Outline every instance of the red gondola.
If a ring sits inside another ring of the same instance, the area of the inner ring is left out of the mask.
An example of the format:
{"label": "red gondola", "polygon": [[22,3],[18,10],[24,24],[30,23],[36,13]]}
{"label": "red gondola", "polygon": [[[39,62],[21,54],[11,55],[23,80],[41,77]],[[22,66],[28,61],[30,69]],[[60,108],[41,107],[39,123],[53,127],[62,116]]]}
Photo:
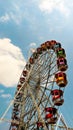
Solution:
{"label": "red gondola", "polygon": [[41,122],[37,122],[37,130],[43,130],[43,123]]}
{"label": "red gondola", "polygon": [[27,70],[23,70],[23,71],[22,73],[25,78],[27,75]]}
{"label": "red gondola", "polygon": [[34,63],[34,58],[30,57],[29,61],[31,65],[32,64]]}
{"label": "red gondola", "polygon": [[55,124],[57,120],[56,114],[57,110],[56,108],[52,107],[49,107],[45,108],[46,115],[45,118],[48,122],[50,124]]}
{"label": "red gondola", "polygon": [[56,89],[51,91],[52,96],[52,100],[54,103],[54,105],[58,106],[62,105],[64,101],[63,96],[63,91],[61,90]]}
{"label": "red gondola", "polygon": [[57,111],[57,109],[53,107],[46,107],[45,110],[45,112],[49,112],[55,114]]}
{"label": "red gondola", "polygon": [[63,57],[59,57],[57,60],[58,69],[61,71],[66,71],[68,67],[67,64],[67,60]]}
{"label": "red gondola", "polygon": [[59,72],[55,74],[55,76],[56,82],[59,87],[65,87],[67,85],[67,81],[66,74],[62,72]]}

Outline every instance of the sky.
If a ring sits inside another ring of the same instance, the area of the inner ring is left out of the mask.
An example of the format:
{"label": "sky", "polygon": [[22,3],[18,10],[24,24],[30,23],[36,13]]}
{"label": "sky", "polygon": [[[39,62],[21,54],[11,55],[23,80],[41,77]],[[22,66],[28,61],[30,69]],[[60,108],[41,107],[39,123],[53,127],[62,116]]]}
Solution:
{"label": "sky", "polygon": [[[0,113],[0,117],[1,117],[9,105],[10,101],[13,99],[17,84],[22,71],[25,65],[28,60],[29,55],[30,57],[30,52],[31,48],[37,48],[42,43],[49,40],[54,40],[59,41],[66,52],[66,56],[68,64],[68,68],[67,73],[68,82],[67,87],[66,87],[64,96],[65,102],[63,106],[61,107],[60,111],[63,115],[66,122],[69,127],[73,127],[73,111],[72,113],[73,107],[73,57],[73,0],[22,0],[9,0],[3,1],[5,0],[0,0],[0,107],[1,105]],[[5,123],[5,126],[1,121],[0,126],[0,130],[5,130],[9,127],[7,123]],[[8,116],[7,118],[9,118],[10,112]]]}

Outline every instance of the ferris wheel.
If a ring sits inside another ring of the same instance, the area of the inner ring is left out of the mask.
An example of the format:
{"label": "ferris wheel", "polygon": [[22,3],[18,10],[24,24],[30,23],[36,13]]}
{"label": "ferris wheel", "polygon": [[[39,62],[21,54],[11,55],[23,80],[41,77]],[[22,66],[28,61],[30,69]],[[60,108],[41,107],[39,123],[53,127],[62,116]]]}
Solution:
{"label": "ferris wheel", "polygon": [[61,43],[58,42],[54,40],[50,40],[52,41],[46,41],[46,42],[42,44],[33,52],[25,66],[21,75],[18,83],[17,86],[14,99],[12,112],[11,121],[12,119],[11,124],[9,130],[48,130],[53,126],[55,126],[59,118],[58,111],[59,107],[64,104],[64,99],[63,97],[65,88],[68,82],[67,79],[66,71],[68,67],[66,58],[66,54],[64,48],[62,48]]}

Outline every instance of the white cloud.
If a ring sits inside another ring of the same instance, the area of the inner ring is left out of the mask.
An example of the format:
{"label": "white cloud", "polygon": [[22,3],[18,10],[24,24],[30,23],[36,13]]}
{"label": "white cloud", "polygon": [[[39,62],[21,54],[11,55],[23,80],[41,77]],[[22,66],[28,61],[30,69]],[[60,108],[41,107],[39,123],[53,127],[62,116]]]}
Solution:
{"label": "white cloud", "polygon": [[11,95],[9,94],[2,94],[1,97],[4,98],[11,98]]}
{"label": "white cloud", "polygon": [[10,16],[6,13],[5,15],[0,17],[0,22],[8,22],[10,20]]}
{"label": "white cloud", "polygon": [[70,13],[71,9],[70,11],[71,7],[70,9],[71,3],[70,5],[69,1],[65,0],[40,0],[39,2],[39,6],[40,10],[47,13],[51,13],[56,10],[58,11],[63,15],[67,17],[69,16],[71,12]]}
{"label": "white cloud", "polygon": [[8,13],[7,13],[4,15],[0,17],[0,21],[1,23],[5,23],[11,20],[13,20],[16,24],[20,24],[22,20],[23,16],[22,18],[22,15],[17,15],[16,13],[10,12]]}
{"label": "white cloud", "polygon": [[6,39],[0,39],[0,84],[2,84],[7,87],[13,86],[13,85],[17,84],[18,81],[21,74],[22,70],[25,65],[25,60],[21,51],[20,48],[12,44],[10,39],[4,38]]}
{"label": "white cloud", "polygon": [[12,21],[16,23],[18,26],[22,21],[25,16],[26,18],[25,14],[26,16],[26,11],[24,11],[24,2],[22,5],[22,2],[18,1],[19,2],[11,1],[8,9],[6,5],[5,7],[6,11],[4,12],[7,12],[0,17],[0,22],[3,23],[1,22],[5,23],[4,22]]}
{"label": "white cloud", "polygon": [[[8,12],[10,19],[18,25],[20,25],[24,18],[27,18],[27,14],[29,14],[26,12],[29,12],[25,10],[27,10],[25,5],[27,4],[25,2],[21,1],[15,2],[16,1],[12,1],[11,4],[11,8],[9,8],[9,12]],[[23,2],[23,4],[21,3]]]}
{"label": "white cloud", "polygon": [[12,20],[17,24],[19,25],[21,23],[23,16],[22,18],[22,13],[21,15],[17,15],[17,13],[10,12],[9,14],[11,19]]}
{"label": "white cloud", "polygon": [[[30,25],[35,25],[36,19],[34,13],[31,13],[30,15],[30,10],[32,7],[33,4],[34,8],[35,9],[36,9],[35,6],[38,6],[42,12],[51,13],[55,11],[57,11],[62,14],[62,15],[67,17],[71,14],[73,14],[73,0],[70,0],[70,3],[69,0],[31,0],[31,2],[29,1],[25,3],[22,4],[22,1],[14,2],[13,0],[10,5],[10,6],[4,16],[0,17],[0,22],[6,22],[10,20],[13,20],[16,24],[20,25],[19,24],[25,19],[30,22]],[[32,19],[29,18],[32,17]]]}

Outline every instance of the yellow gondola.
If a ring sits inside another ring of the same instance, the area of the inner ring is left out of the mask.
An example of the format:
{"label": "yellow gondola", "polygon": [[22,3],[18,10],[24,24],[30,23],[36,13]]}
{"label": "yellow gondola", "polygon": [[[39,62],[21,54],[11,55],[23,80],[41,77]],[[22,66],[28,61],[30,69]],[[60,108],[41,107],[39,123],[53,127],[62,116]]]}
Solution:
{"label": "yellow gondola", "polygon": [[62,72],[59,72],[55,74],[55,76],[56,82],[59,87],[65,87],[67,85],[67,81],[66,74]]}

